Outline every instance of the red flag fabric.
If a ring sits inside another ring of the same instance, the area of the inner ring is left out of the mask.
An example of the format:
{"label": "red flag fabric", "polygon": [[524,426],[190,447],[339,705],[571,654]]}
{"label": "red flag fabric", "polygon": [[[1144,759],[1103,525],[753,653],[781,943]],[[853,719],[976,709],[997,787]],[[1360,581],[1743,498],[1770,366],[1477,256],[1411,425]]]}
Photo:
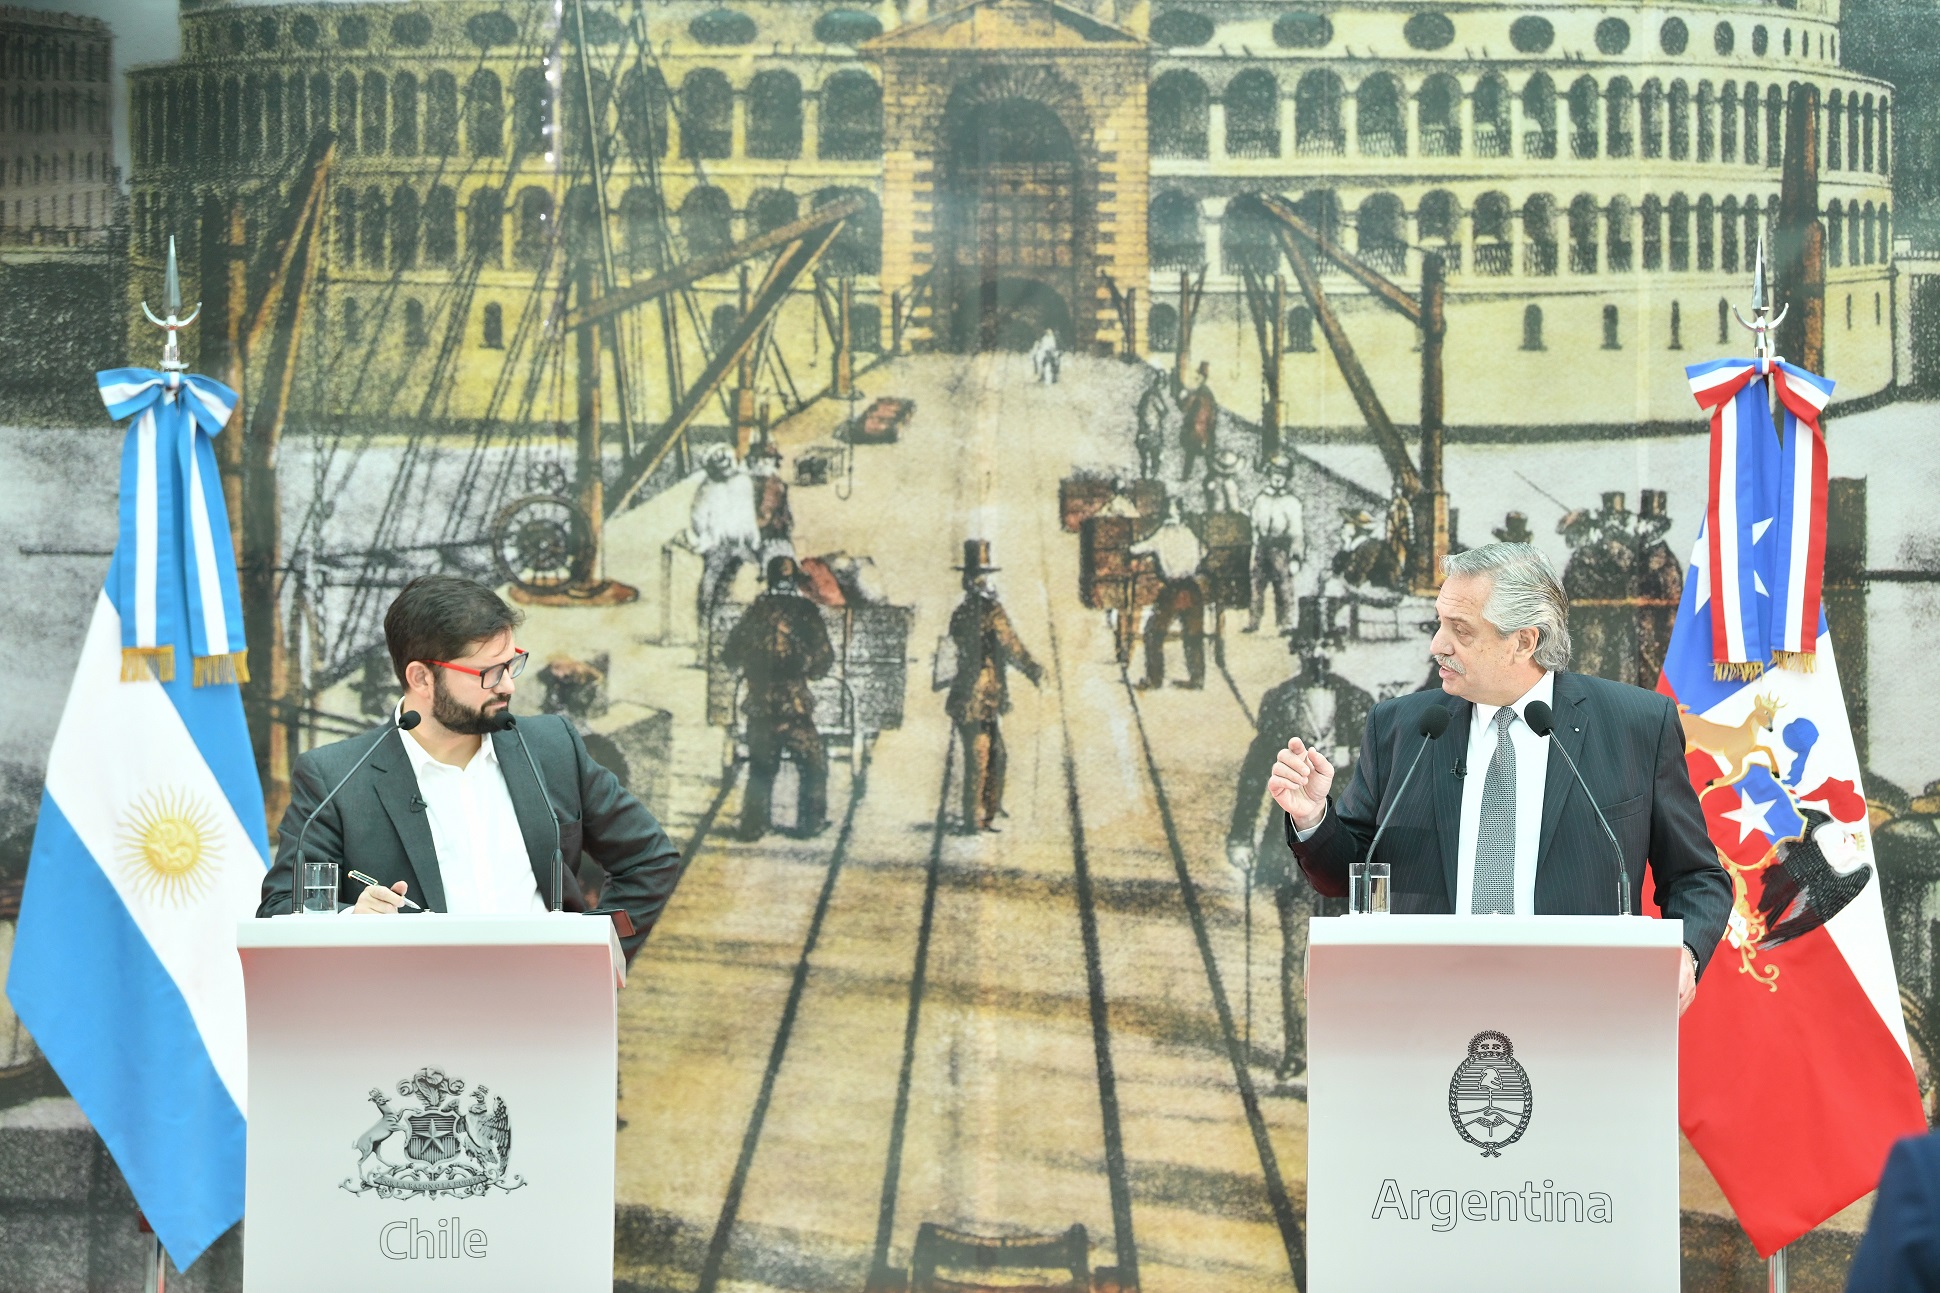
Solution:
{"label": "red flag fabric", "polygon": [[[1907,1043],[1886,929],[1862,781],[1830,636],[1819,617],[1812,669],[1772,668],[1753,679],[1714,670],[1710,544],[1700,535],[1658,689],[1680,703],[1690,773],[1715,847],[1734,884],[1734,912],[1680,1030],[1680,1121],[1760,1254],[1770,1255],[1873,1189],[1893,1141],[1927,1126]],[[1798,584],[1786,567],[1812,546],[1801,542],[1759,557],[1777,577],[1750,590],[1757,597]],[[1745,518],[1747,535],[1769,531],[1763,516]],[[1823,534],[1823,511],[1812,522]]]}

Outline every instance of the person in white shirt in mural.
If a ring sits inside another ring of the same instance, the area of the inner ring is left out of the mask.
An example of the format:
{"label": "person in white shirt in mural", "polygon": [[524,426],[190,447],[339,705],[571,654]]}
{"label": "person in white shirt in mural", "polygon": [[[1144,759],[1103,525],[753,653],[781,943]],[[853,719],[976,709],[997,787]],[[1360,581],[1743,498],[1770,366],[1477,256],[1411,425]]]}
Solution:
{"label": "person in white shirt in mural", "polygon": [[712,445],[703,453],[702,464],[706,476],[700,483],[691,505],[688,542],[704,561],[697,594],[697,614],[703,631],[716,604],[728,595],[736,575],[744,564],[761,561],[764,541],[757,501],[758,487],[725,445]]}
{"label": "person in white shirt in mural", "polygon": [[1031,350],[1030,355],[1035,375],[1042,384],[1055,384],[1059,381],[1061,358],[1058,339],[1054,329],[1047,328]]}
{"label": "person in white shirt in mural", "polygon": [[1207,551],[1203,542],[1187,523],[1183,501],[1175,496],[1168,504],[1167,519],[1151,537],[1130,547],[1133,555],[1153,555],[1163,582],[1144,629],[1146,676],[1137,685],[1142,691],[1164,685],[1164,642],[1174,618],[1181,621],[1188,677],[1177,685],[1190,689],[1203,688],[1205,671],[1204,616],[1204,593],[1197,576]]}
{"label": "person in white shirt in mural", "polygon": [[[384,618],[386,643],[404,693],[391,718],[370,733],[306,751],[292,763],[290,802],[280,825],[277,859],[264,879],[259,917],[289,913],[297,838],[313,814],[304,843],[305,860],[337,862],[351,914],[389,915],[406,909],[406,899],[427,911],[471,915],[538,913],[548,910],[555,838],[563,855],[560,904],[567,911],[626,910],[635,932],[621,941],[629,958],[643,942],[680,879],[680,855],[656,819],[609,771],[591,758],[577,730],[561,715],[535,715],[511,724],[510,704],[529,655],[514,639],[521,616],[488,587],[458,577],[432,574],[406,584]],[[351,881],[352,867],[377,879],[375,886]],[[398,719],[409,712],[418,715],[416,727],[401,732]],[[598,863],[582,882],[582,858]],[[329,789],[350,777],[326,804]]]}

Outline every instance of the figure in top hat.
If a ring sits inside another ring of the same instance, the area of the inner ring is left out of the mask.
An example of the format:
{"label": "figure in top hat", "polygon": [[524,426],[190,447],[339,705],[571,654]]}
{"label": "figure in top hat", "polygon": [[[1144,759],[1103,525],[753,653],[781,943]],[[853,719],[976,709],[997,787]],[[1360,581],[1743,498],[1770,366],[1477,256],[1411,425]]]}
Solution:
{"label": "figure in top hat", "polygon": [[[1321,896],[1303,879],[1285,845],[1286,814],[1267,797],[1267,783],[1278,753],[1295,736],[1311,732],[1318,747],[1346,776],[1355,756],[1374,697],[1333,670],[1323,642],[1315,632],[1293,632],[1286,637],[1290,652],[1301,661],[1297,673],[1267,691],[1260,702],[1256,734],[1243,761],[1227,842],[1228,859],[1249,884],[1272,891],[1281,934],[1280,991],[1284,1044],[1276,1075],[1282,1082],[1305,1069],[1304,1026],[1305,966],[1309,917],[1338,913],[1338,904],[1323,912]],[[1261,804],[1268,808],[1262,825]]]}
{"label": "figure in top hat", "polygon": [[741,839],[758,839],[770,829],[772,789],[784,751],[793,756],[801,773],[795,833],[806,838],[826,828],[828,761],[815,721],[810,682],[829,674],[834,662],[832,643],[818,607],[799,591],[800,569],[792,556],[776,555],[766,563],[767,590],[756,598],[732,629],[723,651],[723,664],[743,674],[747,682],[743,706],[750,768],[740,821]]}
{"label": "figure in top hat", "polygon": [[962,831],[996,831],[995,819],[1002,814],[1007,757],[1000,727],[1001,716],[1009,710],[1008,671],[1013,665],[1039,686],[1043,671],[1016,634],[988,576],[995,573],[988,540],[965,540],[961,577],[965,595],[951,616],[949,630],[958,663],[945,708],[957,727],[964,754]]}
{"label": "figure in top hat", "polygon": [[1528,517],[1524,512],[1512,511],[1505,514],[1504,526],[1492,528],[1491,534],[1499,542],[1526,544],[1534,542],[1535,536],[1528,526]]}
{"label": "figure in top hat", "polygon": [[1196,461],[1204,460],[1209,476],[1212,470],[1219,408],[1210,386],[1210,364],[1202,361],[1198,367],[1198,383],[1186,396],[1182,404],[1182,419],[1181,438],[1184,456],[1181,478],[1189,481]]}
{"label": "figure in top hat", "polygon": [[1646,685],[1655,680],[1662,668],[1683,590],[1685,570],[1681,561],[1663,539],[1672,527],[1665,490],[1643,489],[1636,521],[1638,551],[1635,579],[1636,594],[1640,601],[1638,620],[1639,679]]}

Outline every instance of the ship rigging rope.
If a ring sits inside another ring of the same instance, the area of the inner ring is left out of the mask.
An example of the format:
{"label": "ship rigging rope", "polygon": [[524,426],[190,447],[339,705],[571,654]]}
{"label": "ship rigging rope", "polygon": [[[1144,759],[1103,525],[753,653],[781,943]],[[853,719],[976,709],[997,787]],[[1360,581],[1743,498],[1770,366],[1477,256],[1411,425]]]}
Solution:
{"label": "ship rigging rope", "polygon": [[[567,196],[594,178],[595,218],[611,221],[605,186],[619,170],[620,153],[652,192],[657,219],[651,226],[661,265],[677,264],[676,243],[659,154],[669,140],[653,140],[654,99],[686,137],[687,125],[680,97],[668,83],[647,32],[645,5],[635,0],[627,37],[601,71],[607,90],[585,115],[587,128],[599,130],[606,175],[590,177],[590,149],[572,146],[572,85],[552,93],[553,146],[567,150],[549,176],[554,216],[482,416],[471,419],[473,434],[456,481],[446,487],[450,505],[435,509],[441,528],[434,544],[403,532],[411,520],[422,520],[438,462],[448,458],[432,438],[433,419],[450,415],[456,366],[486,256],[465,228],[456,273],[440,287],[424,312],[426,330],[439,332],[439,343],[375,525],[322,662],[326,675],[343,676],[375,633],[379,600],[396,581],[396,564],[403,550],[430,551],[449,561],[454,551],[474,545],[545,438],[559,452],[567,391],[563,318],[569,300],[564,273],[557,292],[547,289],[572,224]],[[315,551],[419,367],[407,354],[375,404],[385,414],[363,418],[361,427],[312,436],[311,496],[289,546]],[[392,273],[365,318],[361,349],[319,327],[325,360],[310,382],[324,404],[331,377],[351,368],[351,384],[339,407],[363,410],[366,383],[379,382],[390,365],[379,359],[408,271],[389,246]],[[682,312],[705,363],[714,357],[713,338],[697,292],[687,284],[661,309],[661,344],[670,370],[663,381],[642,380],[649,356],[645,325],[625,328],[615,362],[631,364],[635,425],[650,427],[640,396],[652,385],[665,386],[669,408],[679,402],[679,327]],[[497,157],[472,157],[450,179],[458,192],[465,180],[504,164],[499,190],[501,218],[519,219],[513,196],[530,153],[517,137],[517,79],[512,83],[514,144],[509,165]],[[513,62],[528,66],[541,53],[560,61],[567,39],[562,18],[553,26],[536,9],[526,22]],[[617,126],[623,73],[641,72],[649,135],[644,148]],[[801,397],[773,339],[772,322],[753,361],[758,375],[765,357],[775,395],[791,410]],[[695,186],[710,183],[703,158],[685,156]],[[367,208],[338,200],[334,214],[363,222]],[[343,245],[342,234],[319,249],[328,266]],[[446,177],[456,151],[440,158],[432,187]],[[791,158],[774,182],[786,191],[795,169]],[[549,402],[549,427],[536,424],[532,412]],[[592,57],[588,48],[573,42],[578,57]],[[628,227],[628,259],[638,255]],[[715,392],[729,417],[728,394]],[[473,72],[486,70],[483,50]],[[386,243],[394,228],[386,210]],[[507,452],[492,453],[502,435]]]}

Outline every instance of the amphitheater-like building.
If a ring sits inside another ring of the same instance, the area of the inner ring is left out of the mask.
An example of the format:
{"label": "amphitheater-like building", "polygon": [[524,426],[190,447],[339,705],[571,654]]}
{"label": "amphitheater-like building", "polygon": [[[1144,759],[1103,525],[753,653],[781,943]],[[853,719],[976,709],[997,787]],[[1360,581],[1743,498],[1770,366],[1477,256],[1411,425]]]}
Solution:
{"label": "amphitheater-like building", "polygon": [[[1777,214],[1789,88],[1815,86],[1819,105],[1819,204],[1826,237],[1826,365],[1846,399],[1877,394],[1896,382],[1892,211],[1893,87],[1842,69],[1838,0],[1779,5],[1187,0],[1066,7],[1040,0],[986,0],[963,8],[733,0],[257,4],[183,0],[184,58],[133,73],[134,234],[141,255],[193,234],[206,198],[283,184],[319,127],[338,132],[329,234],[309,352],[319,361],[296,397],[309,414],[367,411],[378,390],[401,415],[550,417],[544,402],[495,403],[508,362],[542,359],[561,250],[593,256],[600,238],[590,156],[599,154],[608,244],[621,282],[780,224],[837,195],[869,202],[830,254],[830,268],[856,277],[858,346],[1003,344],[1048,323],[1085,348],[1124,340],[1108,284],[1131,296],[1138,348],[1161,360],[1178,344],[1181,274],[1208,267],[1191,343],[1225,402],[1247,414],[1258,407],[1262,360],[1241,283],[1247,265],[1273,272],[1273,247],[1259,223],[1226,214],[1233,200],[1261,190],[1285,195],[1374,268],[1411,287],[1429,248],[1448,266],[1447,421],[1452,428],[1617,426],[1691,421],[1682,365],[1745,348],[1728,308],[1747,301],[1752,247]],[[1416,333],[1342,275],[1322,279],[1384,402],[1404,424],[1416,411]],[[1349,427],[1361,418],[1298,293],[1289,291],[1282,390],[1288,424]],[[807,292],[785,307],[781,354],[802,388],[817,385],[828,342]],[[738,282],[721,274],[688,300],[686,372],[699,369],[703,336],[734,321]],[[629,343],[654,373],[661,325],[641,319]],[[639,399],[650,415],[667,397],[648,380]],[[604,120],[586,130],[585,89]]]}

